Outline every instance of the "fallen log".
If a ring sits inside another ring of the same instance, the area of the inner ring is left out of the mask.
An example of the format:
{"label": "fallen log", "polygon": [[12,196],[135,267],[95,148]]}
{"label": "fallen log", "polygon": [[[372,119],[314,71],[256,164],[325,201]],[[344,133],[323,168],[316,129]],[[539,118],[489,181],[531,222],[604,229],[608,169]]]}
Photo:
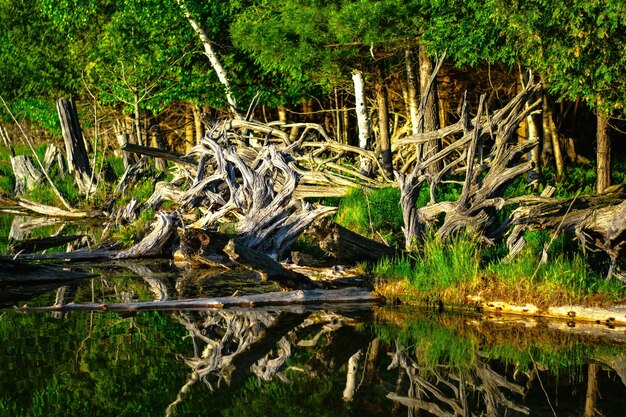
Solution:
{"label": "fallen log", "polygon": [[235,239],[229,241],[224,250],[231,260],[241,265],[257,272],[261,275],[261,279],[275,282],[285,289],[312,289],[317,288],[320,286],[304,275],[294,271],[283,268],[280,264],[268,256],[261,252],[251,249],[244,245],[237,243]]}
{"label": "fallen log", "polygon": [[515,210],[510,217],[510,223],[513,227],[507,241],[507,245],[512,256],[519,251],[524,243],[523,236],[526,231],[533,230],[551,230],[557,235],[564,232],[574,234],[586,249],[594,251],[601,250],[608,254],[613,263],[609,275],[616,273],[615,269],[626,257],[626,188],[622,186],[613,186],[606,193],[598,196],[588,196],[569,199],[553,199],[529,205],[523,205]]}
{"label": "fallen log", "polygon": [[360,235],[345,228],[326,218],[324,218],[309,228],[309,232],[315,237],[321,249],[325,251],[339,261],[352,264],[363,261],[374,262],[384,257],[394,257],[398,252],[393,248]]}
{"label": "fallen log", "polygon": [[95,303],[87,304],[65,304],[60,306],[38,307],[23,307],[18,309],[25,312],[32,311],[132,311],[161,310],[200,309],[222,309],[239,307],[252,308],[258,308],[275,306],[294,305],[343,304],[354,303],[377,304],[384,304],[384,297],[363,288],[347,288],[335,290],[300,290],[284,292],[279,292],[233,297],[227,297],[181,300],[100,304]]}
{"label": "fallen log", "polygon": [[68,243],[73,242],[87,235],[81,234],[82,235],[58,236],[54,236],[39,238],[35,238],[23,240],[15,241],[10,244],[10,253],[32,253],[67,244]]}
{"label": "fallen log", "polygon": [[10,259],[6,257],[0,257],[0,284],[18,283],[22,284],[58,281],[67,281],[88,278],[95,275],[86,273],[61,269],[44,265],[36,265],[24,263],[17,260]]}
{"label": "fallen log", "polygon": [[158,148],[137,145],[126,142],[122,145],[121,149],[125,152],[145,156],[151,156],[151,157],[164,159],[175,163],[188,169],[195,170],[197,167],[197,162],[188,156]]}

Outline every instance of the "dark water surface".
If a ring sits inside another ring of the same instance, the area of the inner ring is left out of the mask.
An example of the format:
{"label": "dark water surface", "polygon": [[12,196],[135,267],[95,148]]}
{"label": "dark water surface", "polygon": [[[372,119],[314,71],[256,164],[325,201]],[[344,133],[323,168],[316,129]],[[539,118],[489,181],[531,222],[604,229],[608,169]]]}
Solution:
{"label": "dark water surface", "polygon": [[72,264],[72,269],[94,273],[94,277],[83,281],[25,286],[0,286],[0,416],[412,416],[584,416],[589,415],[624,416],[626,408],[626,331],[613,329],[602,335],[589,335],[585,326],[556,322],[485,317],[436,312],[420,309],[362,306],[283,307],[270,309],[240,310],[145,311],[138,313],[86,312],[59,313],[39,312],[20,313],[11,306],[48,306],[58,303],[104,303],[221,296],[277,290],[273,284],[259,282],[255,275],[240,271],[188,270],[175,267],[166,261],[144,262],[110,262],[106,264]]}

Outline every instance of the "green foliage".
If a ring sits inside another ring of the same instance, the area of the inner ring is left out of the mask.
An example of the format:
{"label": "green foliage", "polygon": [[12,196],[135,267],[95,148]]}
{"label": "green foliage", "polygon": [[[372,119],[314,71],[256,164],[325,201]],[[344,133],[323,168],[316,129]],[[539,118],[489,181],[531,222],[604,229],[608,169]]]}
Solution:
{"label": "green foliage", "polygon": [[128,247],[138,242],[145,236],[147,229],[154,217],[154,211],[149,207],[143,209],[137,219],[131,223],[120,227],[113,233],[113,237],[116,242],[120,242],[123,246]]}
{"label": "green foliage", "polygon": [[389,187],[370,191],[365,191],[361,189],[353,189],[341,200],[335,220],[341,225],[362,234],[375,238],[381,237],[389,243],[397,243],[399,232],[403,224],[402,211],[399,203],[400,199],[400,191],[396,188]]}

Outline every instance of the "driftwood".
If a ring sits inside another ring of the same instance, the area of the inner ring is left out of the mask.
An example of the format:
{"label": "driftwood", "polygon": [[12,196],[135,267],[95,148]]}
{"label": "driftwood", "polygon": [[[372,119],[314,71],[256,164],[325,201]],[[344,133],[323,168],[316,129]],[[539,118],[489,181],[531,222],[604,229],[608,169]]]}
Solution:
{"label": "driftwood", "polygon": [[195,169],[197,164],[194,160],[181,154],[168,151],[163,149],[150,147],[133,144],[127,142],[122,145],[121,149],[125,152],[146,156],[163,159],[176,163],[188,169]]}
{"label": "driftwood", "polygon": [[[515,179],[532,168],[532,162],[520,162],[522,154],[537,144],[529,140],[521,144],[512,142],[512,137],[518,124],[533,110],[537,103],[527,105],[532,95],[540,86],[530,81],[521,92],[503,108],[491,115],[483,116],[484,106],[484,95],[481,99],[476,118],[470,123],[465,103],[458,123],[448,128],[413,136],[411,140],[404,143],[423,143],[447,134],[462,133],[462,137],[427,159],[419,161],[409,175],[395,172],[401,189],[401,203],[404,220],[404,231],[407,248],[420,238],[425,229],[433,225],[439,218],[441,214],[445,214],[445,219],[436,234],[445,238],[463,229],[469,229],[483,237],[485,229],[494,223],[497,210],[504,205],[503,195],[509,184]],[[456,202],[435,202],[435,189],[452,170],[465,161],[465,177],[461,194]],[[431,199],[429,205],[418,209],[415,205],[424,182],[429,182]],[[429,173],[429,167],[445,160],[446,162],[442,170],[435,174]],[[495,143],[488,153],[483,144],[489,139],[494,139]],[[446,159],[454,153],[461,154],[452,160]]]}
{"label": "driftwood", "polygon": [[398,254],[396,250],[386,245],[360,235],[345,228],[325,218],[319,221],[308,230],[316,239],[321,248],[340,262],[351,263],[356,263],[360,261],[365,261],[374,262],[384,257],[392,257]]}
{"label": "driftwood", "polygon": [[581,242],[583,246],[590,250],[602,250],[608,254],[613,263],[613,267],[609,274],[613,273],[617,263],[626,258],[626,199],[626,191],[623,186],[614,186],[603,195],[579,197],[571,199],[545,199],[541,202],[530,205],[523,204],[510,215],[510,223],[513,227],[506,243],[512,256],[523,247],[523,235],[525,231],[538,229],[551,230],[556,234],[563,232],[574,234]]}
{"label": "driftwood", "polygon": [[347,288],[335,290],[300,290],[284,292],[277,292],[243,296],[184,300],[157,301],[151,302],[135,302],[112,304],[65,304],[60,306],[38,307],[25,307],[20,311],[127,311],[160,310],[203,309],[211,308],[216,309],[239,307],[251,308],[290,305],[329,304],[363,303],[370,304],[380,304],[384,302],[383,297],[363,288]]}
{"label": "driftwood", "polygon": [[22,284],[29,283],[37,283],[57,281],[67,281],[92,277],[92,274],[74,271],[65,270],[58,268],[42,265],[34,265],[28,264],[12,259],[5,257],[0,257],[0,283],[4,284],[11,283],[18,283]]}
{"label": "driftwood", "polygon": [[58,113],[61,124],[62,132],[65,144],[68,167],[69,172],[74,174],[75,181],[81,193],[86,194],[96,189],[91,182],[92,175],[92,171],[86,149],[84,140],[79,122],[74,99],[59,99],[56,103]]}
{"label": "driftwood", "polygon": [[265,254],[259,251],[250,248],[239,241],[219,232],[189,228],[184,230],[181,237],[180,252],[182,258],[197,265],[203,265],[223,267],[227,268],[238,265],[257,272],[263,280],[267,280],[275,282],[285,289],[309,289],[318,288],[319,286],[301,273],[285,269],[282,265]]}
{"label": "driftwood", "polygon": [[76,211],[77,210],[70,211],[61,209],[57,207],[45,205],[24,199],[14,199],[0,198],[0,202],[3,204],[15,204],[34,213],[47,216],[72,219],[81,219],[102,217],[103,213],[97,209],[90,212]]}
{"label": "driftwood", "polygon": [[87,235],[71,235],[69,236],[52,236],[41,238],[34,238],[16,241],[12,241],[10,245],[10,253],[32,253],[63,245],[81,239]]}

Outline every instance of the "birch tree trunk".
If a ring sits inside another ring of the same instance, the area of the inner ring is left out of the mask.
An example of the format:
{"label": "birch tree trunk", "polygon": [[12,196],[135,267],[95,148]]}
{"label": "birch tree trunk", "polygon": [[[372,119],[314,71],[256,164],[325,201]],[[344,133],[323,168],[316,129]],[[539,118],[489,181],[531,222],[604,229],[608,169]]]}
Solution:
{"label": "birch tree trunk", "polygon": [[196,139],[195,144],[200,144],[204,136],[204,127],[202,123],[201,116],[201,112],[199,106],[195,104],[192,104],[192,108],[195,130],[195,135]]}
{"label": "birch tree trunk", "polygon": [[554,122],[552,109],[546,97],[544,95],[544,116],[547,120],[550,129],[552,141],[552,148],[554,156],[557,173],[557,177],[561,180],[564,176],[565,172],[565,164],[559,138],[559,133]]}
{"label": "birch tree trunk", "polygon": [[[356,112],[358,129],[359,145],[362,149],[370,149],[371,145],[371,140],[370,119],[366,103],[365,82],[363,73],[359,70],[352,70],[352,76],[354,87]],[[371,167],[368,159],[361,157],[360,168],[362,172],[369,174]]]}
{"label": "birch tree trunk", "polygon": [[206,33],[199,25],[190,12],[185,1],[186,0],[176,0],[182,10],[183,14],[199,37],[204,46],[205,54],[208,58],[217,75],[220,82],[223,86],[227,101],[231,111],[237,119],[244,119],[240,113],[235,99],[232,93],[229,77],[220,60],[213,48],[211,40],[208,37]]}

